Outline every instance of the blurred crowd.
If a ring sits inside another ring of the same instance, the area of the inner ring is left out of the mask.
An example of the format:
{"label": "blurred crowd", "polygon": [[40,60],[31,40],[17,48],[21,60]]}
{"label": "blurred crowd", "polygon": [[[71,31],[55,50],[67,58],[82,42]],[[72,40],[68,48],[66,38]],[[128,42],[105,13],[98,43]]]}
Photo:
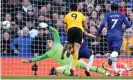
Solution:
{"label": "blurred crowd", "polygon": [[[50,35],[48,30],[39,28],[39,26],[38,26],[40,22],[44,22],[54,27],[58,30],[60,37],[61,43],[64,44],[66,40],[66,34],[64,30],[64,27],[63,23],[64,15],[68,13],[69,11],[69,7],[70,3],[77,3],[79,11],[83,13],[85,15],[89,30],[87,31],[90,33],[95,35],[99,26],[100,23],[103,18],[103,16],[105,13],[110,11],[110,8],[111,2],[115,2],[119,3],[119,11],[127,16],[128,19],[132,25],[131,29],[124,30],[125,25],[121,26],[123,27],[123,42],[121,50],[121,55],[133,55],[133,0],[1,0],[1,20],[4,21],[8,21],[12,24],[9,30],[2,30],[2,51],[1,55],[16,55],[28,57],[29,56],[35,56],[40,55],[44,53],[48,50],[46,46],[47,38],[52,35]],[[86,41],[88,45],[88,47],[93,49],[96,55],[107,55],[105,54],[109,52],[106,37],[107,30],[106,25],[105,28],[102,30],[101,39],[98,43],[95,39],[87,38],[85,38]]]}

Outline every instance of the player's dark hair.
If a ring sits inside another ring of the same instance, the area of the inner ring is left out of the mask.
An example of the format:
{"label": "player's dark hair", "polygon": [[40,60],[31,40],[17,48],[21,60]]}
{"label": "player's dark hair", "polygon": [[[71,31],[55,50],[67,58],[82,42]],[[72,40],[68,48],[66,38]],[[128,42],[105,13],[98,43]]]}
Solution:
{"label": "player's dark hair", "polygon": [[54,41],[54,38],[52,37],[48,37],[47,41],[48,40],[50,40]]}
{"label": "player's dark hair", "polygon": [[71,11],[77,11],[77,5],[75,4],[71,4],[70,7]]}
{"label": "player's dark hair", "polygon": [[118,5],[116,2],[113,2],[111,5],[111,10],[114,11],[118,11],[119,6]]}

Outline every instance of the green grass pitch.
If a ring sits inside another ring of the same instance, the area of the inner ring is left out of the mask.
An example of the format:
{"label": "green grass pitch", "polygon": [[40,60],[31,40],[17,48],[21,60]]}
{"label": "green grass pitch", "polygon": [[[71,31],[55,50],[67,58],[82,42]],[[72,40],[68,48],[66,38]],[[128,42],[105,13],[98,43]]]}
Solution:
{"label": "green grass pitch", "polygon": [[4,80],[54,80],[52,79],[57,80],[133,80],[133,77],[107,77],[109,76],[103,77],[82,77],[76,76],[78,77],[65,76],[66,77],[62,76],[54,76],[56,77],[52,76],[54,77],[50,76],[45,76],[47,77],[43,76],[45,77],[41,76],[25,76],[27,77],[23,76],[12,76],[8,77],[6,76],[2,76],[1,79]]}

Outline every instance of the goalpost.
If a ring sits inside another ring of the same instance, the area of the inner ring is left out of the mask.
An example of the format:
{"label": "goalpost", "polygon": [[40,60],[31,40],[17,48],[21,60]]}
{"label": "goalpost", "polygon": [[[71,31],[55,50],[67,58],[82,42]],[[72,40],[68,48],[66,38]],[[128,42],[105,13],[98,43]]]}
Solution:
{"label": "goalpost", "polygon": [[[25,64],[20,61],[23,59],[30,59],[36,56],[42,55],[42,54],[48,50],[49,50],[46,44],[48,37],[51,36],[46,29],[46,31],[41,33],[38,28],[40,26],[38,26],[40,22],[44,22],[51,25],[58,30],[60,37],[60,38],[62,45],[64,44],[67,39],[66,36],[66,32],[64,31],[64,27],[63,23],[64,15],[68,13],[69,11],[69,7],[71,3],[76,3],[78,6],[79,11],[80,11],[85,15],[89,30],[87,31],[90,33],[94,35],[96,34],[98,27],[100,23],[103,18],[103,15],[110,10],[110,8],[111,0],[5,0],[1,0],[1,50],[0,55],[1,53],[1,75],[4,76],[36,76],[34,75],[41,76],[49,76],[49,72],[52,67],[56,67],[60,65],[52,59],[46,59],[35,63]],[[102,32],[101,38],[100,42],[96,42],[96,40],[91,38],[85,38],[88,48],[90,48],[94,51],[95,55],[95,57],[93,65],[102,68],[102,63],[106,63],[105,64],[106,67],[110,67],[107,63],[108,58],[106,53],[109,53],[106,37],[107,28],[105,27]],[[127,50],[122,51],[120,56],[119,54],[118,61],[120,63],[125,63],[129,68],[133,67],[133,56],[130,55],[133,54],[133,51],[127,47],[127,45],[123,48]],[[121,7],[119,10],[129,18],[131,23],[133,11],[132,12],[133,6],[132,1],[126,1],[120,2],[123,0],[112,0],[118,2]],[[9,21],[11,25],[11,27],[9,28],[3,29],[2,24],[3,21]],[[78,74],[82,76],[84,76],[84,70],[78,69],[77,70]],[[97,73],[91,72],[91,76],[104,76],[102,75]],[[128,72],[128,76],[133,76],[133,72]],[[19,37],[22,35],[26,35],[28,38],[23,37]],[[23,29],[24,27],[28,27],[29,31],[26,30],[28,29]],[[44,33],[43,37],[39,36],[43,33]],[[87,62],[88,60],[82,59]],[[38,37],[40,38],[35,38]]]}

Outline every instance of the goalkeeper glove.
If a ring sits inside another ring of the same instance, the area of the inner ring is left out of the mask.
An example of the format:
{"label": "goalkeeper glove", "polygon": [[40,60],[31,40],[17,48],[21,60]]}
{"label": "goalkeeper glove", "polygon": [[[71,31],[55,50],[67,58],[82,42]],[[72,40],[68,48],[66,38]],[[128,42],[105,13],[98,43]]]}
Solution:
{"label": "goalkeeper glove", "polygon": [[48,26],[49,25],[43,22],[42,22],[38,24],[40,25],[39,26],[42,28],[47,28]]}
{"label": "goalkeeper glove", "polygon": [[31,63],[33,61],[31,60],[20,60],[24,63]]}

